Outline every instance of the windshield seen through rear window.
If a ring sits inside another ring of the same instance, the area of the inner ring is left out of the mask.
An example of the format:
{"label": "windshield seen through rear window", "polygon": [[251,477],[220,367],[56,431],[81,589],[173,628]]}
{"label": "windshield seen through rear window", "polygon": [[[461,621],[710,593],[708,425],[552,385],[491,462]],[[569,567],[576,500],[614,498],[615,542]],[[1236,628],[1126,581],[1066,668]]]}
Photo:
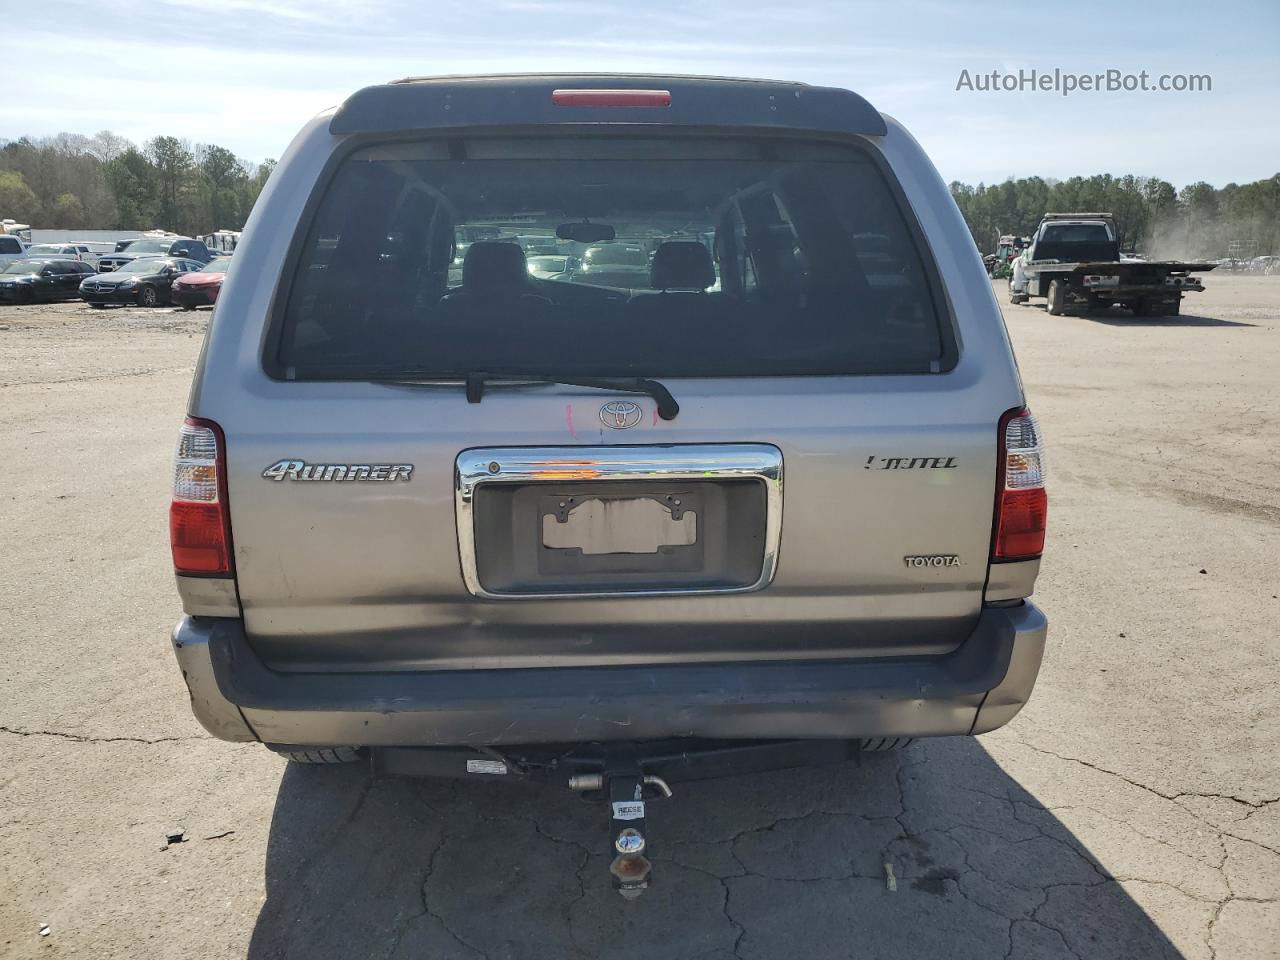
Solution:
{"label": "windshield seen through rear window", "polygon": [[[346,157],[327,186],[301,247],[284,312],[266,359],[273,374],[293,379],[356,379],[402,375],[447,378],[480,371],[567,376],[686,377],[935,372],[949,367],[950,341],[932,292],[928,271],[883,174],[865,154],[851,147],[783,141],[632,138],[525,138],[400,144],[362,149]],[[554,253],[558,271],[548,277],[548,256]]]}

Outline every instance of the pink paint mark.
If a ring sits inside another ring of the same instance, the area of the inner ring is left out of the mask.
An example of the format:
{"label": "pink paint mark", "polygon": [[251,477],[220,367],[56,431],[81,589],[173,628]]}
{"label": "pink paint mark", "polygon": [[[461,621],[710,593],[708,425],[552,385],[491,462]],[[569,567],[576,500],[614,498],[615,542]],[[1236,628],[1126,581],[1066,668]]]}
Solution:
{"label": "pink paint mark", "polygon": [[573,422],[572,409],[572,405],[566,405],[565,410],[565,420],[568,431],[573,439],[578,439]]}

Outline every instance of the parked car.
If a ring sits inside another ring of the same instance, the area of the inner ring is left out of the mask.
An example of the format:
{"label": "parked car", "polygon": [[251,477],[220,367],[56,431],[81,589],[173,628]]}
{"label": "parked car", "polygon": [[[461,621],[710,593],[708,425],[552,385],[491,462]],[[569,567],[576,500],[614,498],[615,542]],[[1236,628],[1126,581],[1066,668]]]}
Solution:
{"label": "parked car", "polygon": [[621,242],[611,242],[589,247],[583,254],[581,265],[575,273],[575,279],[581,283],[624,289],[644,289],[649,287],[649,254],[640,245]]}
{"label": "parked car", "polygon": [[26,256],[30,258],[52,258],[81,260],[97,268],[100,255],[91,250],[87,244],[75,242],[64,242],[62,243],[40,243],[34,244],[27,248]]}
{"label": "parked car", "polygon": [[92,267],[84,262],[71,259],[27,259],[23,258],[0,265],[0,302],[17,303],[44,302],[78,298],[79,286],[85,276],[93,273]]}
{"label": "parked car", "polygon": [[0,264],[24,258],[26,254],[26,246],[17,234],[0,234]]}
{"label": "parked car", "polygon": [[540,279],[564,279],[570,276],[573,272],[577,263],[576,258],[564,255],[540,255],[527,257],[527,268],[530,275]]}
{"label": "parked car", "polygon": [[[797,84],[681,77],[572,75],[426,79],[366,88],[303,127],[267,183],[237,255],[253,266],[227,278],[199,360],[177,448],[170,517],[171,556],[185,615],[171,638],[196,718],[218,739],[259,742],[300,764],[369,760],[378,770],[506,779],[544,777],[604,798],[614,881],[629,896],[647,884],[646,802],[679,774],[811,762],[900,746],[914,737],[978,735],[1005,725],[1030,698],[1045,647],[1046,617],[1029,601],[1038,572],[1047,521],[1040,438],[988,278],[946,184],[905,128],[850,91]],[[518,242],[476,238],[451,282],[455,238],[490,223],[515,223],[595,251],[589,259],[625,267],[633,293],[534,277]],[[884,236],[876,269],[903,282],[870,283],[855,235]],[[612,237],[637,231],[665,237],[652,252]]]}
{"label": "parked car", "polygon": [[102,273],[116,270],[132,260],[142,257],[175,257],[195,260],[203,264],[213,258],[202,240],[184,237],[144,238],[132,240],[123,251],[104,255],[99,259],[99,268]]}
{"label": "parked car", "polygon": [[172,301],[188,310],[193,310],[198,306],[207,306],[215,303],[231,261],[230,257],[218,257],[195,272],[184,273],[175,279],[171,288]]}
{"label": "parked car", "polygon": [[148,257],[129,261],[113,271],[87,277],[79,286],[80,296],[93,307],[104,307],[108,305],[134,304],[149,307],[172,302],[171,289],[173,282],[183,275],[203,270],[204,263],[188,259]]}

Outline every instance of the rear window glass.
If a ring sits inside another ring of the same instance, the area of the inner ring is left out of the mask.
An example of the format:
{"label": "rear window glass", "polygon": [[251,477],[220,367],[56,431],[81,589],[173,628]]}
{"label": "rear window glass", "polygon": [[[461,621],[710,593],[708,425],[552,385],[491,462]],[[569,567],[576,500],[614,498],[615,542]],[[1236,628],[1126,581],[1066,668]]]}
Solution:
{"label": "rear window glass", "polygon": [[399,375],[451,379],[472,372],[583,376],[714,377],[936,372],[949,366],[951,340],[932,293],[935,287],[893,194],[876,164],[854,147],[776,141],[610,138],[522,138],[387,145],[362,149],[346,157],[328,183],[304,238],[267,364],[273,374],[292,379],[356,379]]}
{"label": "rear window glass", "polygon": [[1068,224],[1046,225],[1042,237],[1043,242],[1106,242],[1111,239],[1107,227],[1100,224]]}

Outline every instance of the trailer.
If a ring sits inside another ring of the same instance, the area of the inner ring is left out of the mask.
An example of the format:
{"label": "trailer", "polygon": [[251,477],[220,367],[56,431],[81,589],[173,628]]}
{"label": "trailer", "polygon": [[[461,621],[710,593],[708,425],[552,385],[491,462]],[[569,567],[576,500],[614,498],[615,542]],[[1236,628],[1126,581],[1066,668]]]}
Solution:
{"label": "trailer", "polygon": [[1073,306],[1098,311],[1118,304],[1143,317],[1178,315],[1184,294],[1204,291],[1203,282],[1192,273],[1210,271],[1217,265],[1203,262],[1153,261],[1121,257],[1113,216],[1108,213],[1046,213],[1029,247],[1015,260],[1009,283],[1010,303],[1027,303],[1031,297],[1046,297],[1049,315],[1060,315]]}

